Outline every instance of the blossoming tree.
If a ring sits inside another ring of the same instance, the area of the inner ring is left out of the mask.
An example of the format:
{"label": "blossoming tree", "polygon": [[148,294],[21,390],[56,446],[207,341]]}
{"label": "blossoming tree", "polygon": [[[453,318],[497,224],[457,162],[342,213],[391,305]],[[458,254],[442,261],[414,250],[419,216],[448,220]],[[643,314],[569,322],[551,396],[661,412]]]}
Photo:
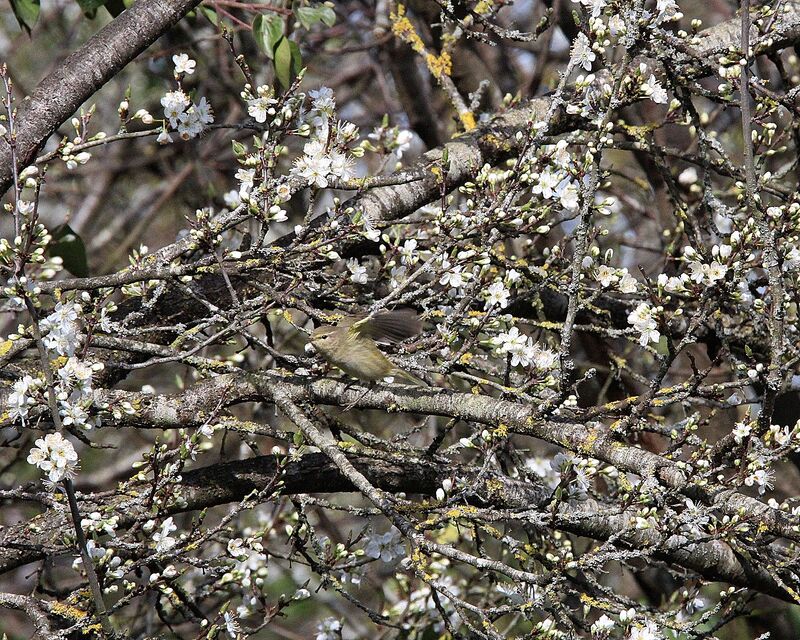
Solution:
{"label": "blossoming tree", "polygon": [[[797,638],[800,595],[800,435],[797,404],[800,201],[798,194],[800,1],[737,6],[671,0],[522,2],[242,2],[227,0],[47,3],[17,0],[2,14],[15,46],[0,43],[0,182],[2,186],[0,452],[0,632],[41,637],[478,638]],[[387,379],[367,386],[326,363],[307,343],[313,328],[397,308],[415,309],[425,327],[421,335],[384,347],[388,358],[428,386]],[[73,53],[66,58],[42,45],[45,29],[60,30]],[[31,60],[53,69],[37,86]],[[9,30],[14,15],[30,36]],[[80,46],[67,35],[92,31]]]}

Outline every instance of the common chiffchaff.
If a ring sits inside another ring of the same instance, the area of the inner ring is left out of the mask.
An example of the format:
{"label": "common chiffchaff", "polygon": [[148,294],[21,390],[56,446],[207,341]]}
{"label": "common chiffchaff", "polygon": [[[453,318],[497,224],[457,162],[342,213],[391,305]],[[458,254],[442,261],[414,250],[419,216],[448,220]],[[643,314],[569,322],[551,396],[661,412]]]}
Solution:
{"label": "common chiffchaff", "polygon": [[410,373],[398,367],[385,356],[376,345],[376,341],[399,342],[420,333],[422,328],[421,322],[414,310],[396,310],[394,311],[383,311],[367,317],[345,317],[335,326],[323,325],[314,330],[310,337],[310,342],[323,358],[349,375],[363,381],[374,382],[390,376],[412,384],[427,384]]}

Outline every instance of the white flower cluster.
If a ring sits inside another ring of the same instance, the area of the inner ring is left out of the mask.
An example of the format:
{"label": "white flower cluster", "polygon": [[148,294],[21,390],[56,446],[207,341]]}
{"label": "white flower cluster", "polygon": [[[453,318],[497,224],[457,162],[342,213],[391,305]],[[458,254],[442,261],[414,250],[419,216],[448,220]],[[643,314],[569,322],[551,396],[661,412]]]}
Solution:
{"label": "white flower cluster", "polygon": [[86,429],[100,426],[100,416],[90,417],[88,411],[93,402],[92,375],[104,368],[100,362],[91,364],[72,356],[67,361],[58,371],[59,382],[57,390],[58,394],[59,412],[62,417],[62,421],[65,426],[74,426]]}
{"label": "white flower cluster", "polygon": [[548,371],[558,366],[559,357],[557,353],[538,344],[530,337],[520,332],[517,326],[513,326],[506,332],[501,333],[490,341],[496,349],[497,354],[503,357],[511,355],[511,366],[533,367],[541,371]]}
{"label": "white flower cluster", "polygon": [[[104,575],[106,582],[113,580],[117,580],[123,577],[125,570],[122,565],[122,558],[114,553],[114,549],[107,549],[99,545],[95,540],[89,539],[86,543],[86,547],[93,564],[102,565],[106,568]],[[78,571],[83,565],[83,559],[79,555],[73,562],[72,566],[73,570]]]}
{"label": "white flower cluster", "polygon": [[[161,103],[164,108],[164,115],[170,126],[177,131],[182,140],[188,140],[197,136],[202,133],[207,125],[214,122],[213,110],[204,96],[196,103],[192,103],[188,96],[181,90],[169,92],[161,99]],[[158,142],[163,144],[173,141],[165,126],[158,138]]]}
{"label": "white flower cluster", "polygon": [[325,145],[316,139],[305,144],[303,155],[296,159],[293,173],[304,178],[309,186],[315,186],[319,188],[324,188],[328,187],[330,179],[349,180],[355,177],[354,166],[354,160],[346,154],[335,150],[327,151]]}
{"label": "white flower cluster", "polygon": [[30,452],[27,458],[28,463],[36,466],[47,474],[50,482],[55,483],[67,478],[71,479],[76,474],[78,463],[78,456],[72,444],[59,433],[51,433],[35,441],[35,446]]}
{"label": "white flower cluster", "polygon": [[454,266],[446,259],[442,259],[441,266],[445,271],[438,282],[442,285],[451,287],[453,295],[461,295],[459,290],[473,278],[473,273],[470,271],[465,271],[463,266]]}
{"label": "white flower cluster", "polygon": [[79,304],[58,302],[52,313],[40,322],[40,329],[44,335],[43,341],[46,348],[62,356],[72,356],[81,342],[82,336],[79,320],[80,308]]}
{"label": "white flower cluster", "polygon": [[[649,79],[640,86],[641,90],[644,95],[648,97],[654,102],[658,104],[666,104],[670,101],[666,91],[657,80],[654,74],[650,74]],[[643,62],[640,66],[643,73],[646,68],[646,65]]]}
{"label": "white flower cluster", "polygon": [[570,58],[570,62],[574,65],[582,67],[587,71],[590,71],[597,56],[592,49],[591,43],[588,38],[584,33],[580,32],[573,42]]}
{"label": "white flower cluster", "polygon": [[250,538],[245,540],[241,538],[230,539],[227,545],[227,551],[237,562],[232,572],[235,576],[236,582],[249,589],[253,583],[260,589],[263,585],[263,580],[266,575],[266,563],[267,559],[262,544],[258,540]]}
{"label": "white flower cluster", "polygon": [[273,97],[274,93],[271,87],[267,85],[260,85],[256,90],[255,96],[247,99],[248,114],[252,117],[259,123],[265,123],[269,116],[273,116],[277,114],[276,106],[279,101]]}
{"label": "white flower cluster", "polygon": [[[546,199],[552,199],[558,201],[565,210],[572,212],[577,211],[579,206],[579,194],[578,187],[566,172],[547,167],[538,173],[534,173],[531,177],[533,184],[531,188],[532,193],[539,195]],[[567,142],[562,140],[556,145],[557,149],[553,159],[557,161],[566,151]],[[567,153],[567,162],[571,161]]]}
{"label": "white flower cluster", "polygon": [[659,342],[661,336],[659,331],[657,330],[658,324],[656,317],[656,311],[647,303],[642,302],[638,305],[636,309],[629,314],[627,320],[630,325],[640,333],[639,343],[643,346],[647,346],[650,342]]}
{"label": "white flower cluster", "polygon": [[687,261],[687,265],[690,271],[689,279],[698,284],[702,283],[708,286],[712,286],[724,279],[728,271],[728,266],[719,261],[728,259],[732,252],[732,246],[725,244],[720,245],[715,245],[712,249],[712,255],[714,258],[711,263],[707,263],[700,260],[700,256],[692,247],[688,246],[684,248],[684,256]]}
{"label": "white flower cluster", "polygon": [[617,269],[601,263],[597,268],[595,272],[595,278],[605,289],[615,285],[618,290],[622,293],[636,293],[638,285],[636,280],[633,276],[629,274],[627,268]]}
{"label": "white flower cluster", "polygon": [[414,139],[414,135],[411,131],[395,127],[382,126],[374,128],[372,132],[368,134],[368,139],[372,140],[383,147],[387,150],[392,151],[399,161],[406,152],[408,152]]}
{"label": "white flower cluster", "polygon": [[44,381],[38,378],[34,378],[28,374],[13,383],[13,390],[8,399],[8,402],[11,407],[10,416],[12,420],[20,419],[24,426],[29,413],[29,409],[37,403],[38,392],[44,385]]}
{"label": "white flower cluster", "polygon": [[[165,123],[157,141],[161,144],[172,142],[172,138],[168,132],[167,122],[172,129],[177,131],[182,140],[188,140],[199,135],[205,130],[206,126],[214,122],[213,110],[204,96],[194,104],[189,97],[182,89],[179,83],[179,89],[168,92],[161,98],[161,104],[164,110]],[[177,54],[172,57],[175,66],[174,75],[178,80],[184,76],[193,74],[196,62],[189,58],[187,54]]]}

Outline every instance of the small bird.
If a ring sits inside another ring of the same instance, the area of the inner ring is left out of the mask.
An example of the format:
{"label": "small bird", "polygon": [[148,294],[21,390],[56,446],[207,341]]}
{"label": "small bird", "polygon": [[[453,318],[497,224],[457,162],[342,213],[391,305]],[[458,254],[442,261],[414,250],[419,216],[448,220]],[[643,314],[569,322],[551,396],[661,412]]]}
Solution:
{"label": "small bird", "polygon": [[426,385],[426,383],[412,374],[398,367],[385,356],[376,345],[376,341],[386,341],[395,343],[419,334],[422,329],[422,324],[415,311],[408,309],[390,311],[382,311],[367,317],[353,316],[343,318],[336,326],[324,325],[314,330],[310,337],[310,342],[325,360],[351,376],[365,382],[374,382],[390,376],[414,385]]}

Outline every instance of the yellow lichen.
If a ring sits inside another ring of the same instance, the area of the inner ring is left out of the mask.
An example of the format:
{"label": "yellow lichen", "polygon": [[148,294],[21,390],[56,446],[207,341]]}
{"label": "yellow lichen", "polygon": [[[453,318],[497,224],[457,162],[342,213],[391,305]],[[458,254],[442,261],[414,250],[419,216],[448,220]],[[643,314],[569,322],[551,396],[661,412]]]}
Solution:
{"label": "yellow lichen", "polygon": [[392,21],[392,31],[397,37],[411,45],[415,51],[420,52],[424,51],[424,44],[419,36],[414,29],[413,25],[405,15],[405,5],[399,4],[396,12],[389,13]]}
{"label": "yellow lichen", "polygon": [[444,76],[450,76],[452,72],[452,58],[448,52],[444,51],[438,56],[430,53],[426,55],[426,63],[433,76],[438,79],[440,79]]}
{"label": "yellow lichen", "polygon": [[464,111],[459,114],[459,117],[463,126],[464,126],[465,131],[470,131],[476,127],[476,123],[474,114],[470,111]]}
{"label": "yellow lichen", "polygon": [[4,340],[0,345],[0,357],[4,356],[10,351],[14,344],[14,342],[10,340]]}
{"label": "yellow lichen", "polygon": [[71,620],[77,621],[87,617],[87,612],[70,605],[58,602],[50,602],[50,611],[57,616]]}

